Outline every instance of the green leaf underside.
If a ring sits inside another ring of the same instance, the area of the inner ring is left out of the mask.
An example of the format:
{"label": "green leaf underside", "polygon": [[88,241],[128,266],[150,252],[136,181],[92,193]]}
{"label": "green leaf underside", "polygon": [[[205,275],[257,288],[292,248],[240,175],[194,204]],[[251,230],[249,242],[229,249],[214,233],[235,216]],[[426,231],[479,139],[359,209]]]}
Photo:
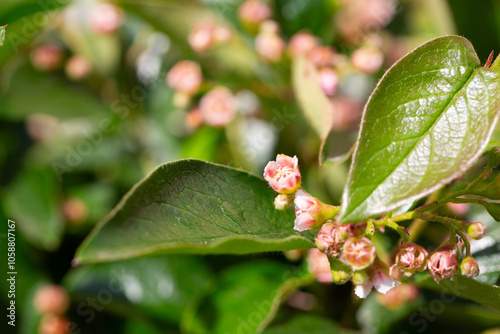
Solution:
{"label": "green leaf underside", "polygon": [[343,222],[360,221],[386,212],[427,195],[463,173],[484,149],[498,119],[500,72],[480,67],[480,63],[470,42],[460,36],[446,36],[432,40],[417,48],[394,65],[382,78],[366,105],[358,139],[342,201],[342,210],[339,220]]}
{"label": "green leaf underside", "polygon": [[314,247],[313,240],[313,233],[299,233],[293,230],[294,212],[290,210],[283,212],[275,209],[273,203],[276,194],[265,181],[247,173],[238,170],[197,160],[188,159],[165,164],[160,166],[148,176],[133,187],[117,206],[86,239],[77,251],[75,261],[80,262],[98,262],[135,257],[155,253],[240,254]]}
{"label": "green leaf underside", "polygon": [[448,279],[444,279],[438,284],[429,276],[416,282],[418,286],[438,291],[442,291],[442,295],[446,297],[449,301],[449,295],[454,295],[463,298],[471,300],[495,310],[500,311],[500,287],[482,283],[470,278],[465,277],[457,273],[452,281]]}

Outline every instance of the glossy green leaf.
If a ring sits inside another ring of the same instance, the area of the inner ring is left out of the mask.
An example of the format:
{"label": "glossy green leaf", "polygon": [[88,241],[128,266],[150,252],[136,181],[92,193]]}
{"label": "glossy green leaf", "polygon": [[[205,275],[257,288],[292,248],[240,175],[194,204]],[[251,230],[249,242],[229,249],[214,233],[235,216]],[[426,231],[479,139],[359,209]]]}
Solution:
{"label": "glossy green leaf", "polygon": [[219,283],[212,293],[206,296],[195,309],[191,310],[183,320],[183,328],[185,332],[196,334],[206,333],[214,334],[237,333],[260,333],[269,323],[275,315],[283,298],[290,292],[302,285],[313,281],[312,277],[302,268],[292,268],[288,265],[283,263],[267,261],[254,261],[231,267],[222,273]]}
{"label": "glossy green leaf", "polygon": [[30,243],[40,248],[48,250],[55,250],[59,245],[63,234],[64,222],[60,205],[59,184],[54,173],[49,167],[45,169],[27,169],[21,172],[8,187],[2,195],[2,201],[6,212],[10,219],[16,221],[18,231],[23,234]]}
{"label": "glossy green leaf", "polygon": [[448,279],[443,280],[438,284],[429,276],[416,282],[418,286],[427,288],[438,291],[442,291],[443,294],[452,295],[471,300],[500,312],[500,287],[479,282],[473,279],[467,278],[457,273],[452,281]]}
{"label": "glossy green leaf", "polygon": [[477,184],[469,189],[469,194],[478,196],[485,197],[491,200],[500,200],[500,172],[495,170],[492,174],[482,180]]}
{"label": "glossy green leaf", "polygon": [[343,196],[340,220],[344,222],[360,221],[386,212],[429,194],[463,173],[483,151],[498,120],[500,104],[500,71],[481,67],[477,56],[470,42],[460,36],[445,36],[430,41],[417,48],[396,63],[382,78],[366,105],[348,179]]}
{"label": "glossy green leaf", "polygon": [[318,74],[314,64],[305,57],[299,57],[293,60],[292,73],[292,84],[297,100],[303,111],[306,118],[319,137],[323,140],[327,137],[333,125],[333,108],[332,104],[326,95],[322,91],[318,81]]}
{"label": "glossy green leaf", "polygon": [[94,262],[115,260],[157,253],[221,253],[240,254],[313,247],[313,231],[309,233],[299,233],[293,230],[294,212],[290,210],[283,212],[275,209],[273,201],[276,194],[262,179],[238,170],[197,160],[181,160],[160,166],[147,177],[134,186],[113,211],[106,217],[77,250],[76,262]]}
{"label": "glossy green leaf", "polygon": [[139,311],[151,317],[174,324],[178,323],[184,310],[199,297],[199,295],[213,283],[213,277],[206,265],[198,258],[190,256],[169,256],[167,257],[141,258],[89,265],[75,268],[65,277],[64,284],[71,294],[83,300],[87,297],[99,295],[103,289],[108,290],[106,294],[112,296],[109,307],[113,306],[115,309],[124,308],[133,313]]}

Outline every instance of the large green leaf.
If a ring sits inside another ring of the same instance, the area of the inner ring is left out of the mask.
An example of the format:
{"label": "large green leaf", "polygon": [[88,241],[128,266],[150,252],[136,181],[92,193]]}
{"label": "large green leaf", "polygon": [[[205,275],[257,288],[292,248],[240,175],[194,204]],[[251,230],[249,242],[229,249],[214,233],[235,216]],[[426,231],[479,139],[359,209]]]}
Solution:
{"label": "large green leaf", "polygon": [[185,308],[195,301],[203,291],[213,283],[213,277],[206,265],[198,258],[191,256],[169,256],[165,257],[141,258],[105,263],[101,263],[75,268],[64,278],[64,285],[75,298],[82,299],[102,294],[101,290],[108,290],[111,301],[109,306],[127,312],[134,313],[138,311],[151,317],[174,324],[178,323]]}
{"label": "large green leaf", "polygon": [[182,326],[185,332],[195,334],[260,333],[274,317],[282,300],[288,293],[302,285],[314,281],[304,268],[291,268],[287,264],[269,261],[253,261],[231,267],[224,271],[218,284],[214,291],[206,296],[196,307],[186,313]]}
{"label": "large green leaf", "polygon": [[483,151],[498,120],[500,101],[500,74],[498,70],[480,67],[480,62],[470,42],[460,36],[445,36],[430,41],[415,49],[396,64],[384,75],[366,105],[347,183],[344,192],[340,221],[345,222],[359,221],[391,210],[431,193],[464,172]]}
{"label": "large green leaf", "polygon": [[433,290],[442,291],[442,295],[449,294],[474,301],[495,310],[500,311],[500,287],[482,283],[470,278],[465,277],[457,273],[452,281],[448,279],[442,281],[438,284],[429,276],[416,282],[418,286],[428,288]]}
{"label": "large green leaf", "polygon": [[247,173],[234,169],[197,160],[189,159],[168,163],[159,167],[134,187],[84,242],[77,251],[76,262],[94,262],[115,260],[155,253],[224,253],[239,254],[313,247],[312,233],[298,233],[293,230],[294,213],[290,210],[283,212],[275,209],[273,203],[275,194],[265,181]]}

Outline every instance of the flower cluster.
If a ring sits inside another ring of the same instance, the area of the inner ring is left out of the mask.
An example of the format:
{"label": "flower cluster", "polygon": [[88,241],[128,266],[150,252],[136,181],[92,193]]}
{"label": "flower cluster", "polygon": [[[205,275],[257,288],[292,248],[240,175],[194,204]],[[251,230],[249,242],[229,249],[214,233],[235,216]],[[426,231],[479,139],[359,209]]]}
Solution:
{"label": "flower cluster", "polygon": [[[430,254],[424,247],[412,242],[402,243],[397,252],[392,265],[388,265],[378,257],[376,249],[370,238],[378,227],[382,232],[385,225],[376,224],[372,221],[349,224],[342,224],[335,219],[340,208],[326,204],[301,189],[301,178],[297,158],[279,154],[275,161],[269,162],[265,168],[264,177],[273,189],[279,193],[275,200],[275,207],[280,210],[286,210],[294,200],[296,216],[294,230],[301,231],[321,227],[315,238],[316,249],[311,250],[308,257],[309,269],[320,282],[342,284],[351,280],[355,286],[354,293],[361,298],[365,298],[373,288],[383,294],[398,286],[404,278],[412,276],[415,272],[427,270],[432,278],[438,283],[443,279],[448,278],[452,279],[459,269],[464,276],[474,278],[479,274],[479,267],[475,260],[470,256],[468,247],[463,246],[467,241],[462,239],[462,243],[457,243],[457,238],[453,237]],[[479,239],[486,233],[483,223],[461,222],[461,230],[466,230],[471,238]],[[460,264],[460,255],[463,249],[467,254]]]}

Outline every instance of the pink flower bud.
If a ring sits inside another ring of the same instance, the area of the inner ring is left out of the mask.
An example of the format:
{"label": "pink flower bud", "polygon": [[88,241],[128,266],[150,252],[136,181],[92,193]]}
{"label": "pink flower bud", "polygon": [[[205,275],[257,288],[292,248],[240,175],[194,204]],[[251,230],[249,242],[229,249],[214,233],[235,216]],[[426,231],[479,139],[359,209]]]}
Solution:
{"label": "pink flower bud", "polygon": [[380,303],[389,309],[396,309],[418,298],[419,294],[418,288],[413,285],[409,284],[402,284],[401,286],[393,288],[385,294],[378,294],[377,296]]}
{"label": "pink flower bud", "polygon": [[66,73],[69,78],[75,80],[79,80],[85,78],[89,73],[91,69],[91,66],[89,62],[86,57],[75,55],[70,58],[66,63],[65,68]]}
{"label": "pink flower bud", "polygon": [[189,44],[193,50],[198,51],[196,52],[201,52],[205,51],[209,49],[214,45],[216,33],[215,32],[216,26],[211,22],[200,22],[193,27],[189,34],[188,39]]}
{"label": "pink flower bud", "polygon": [[33,50],[31,54],[31,61],[33,65],[37,70],[44,71],[53,71],[59,68],[61,64],[63,56],[61,50],[56,46],[46,44],[48,45],[42,45]]}
{"label": "pink flower bud", "polygon": [[478,240],[482,238],[485,234],[486,233],[486,229],[483,223],[479,222],[475,222],[470,224],[467,229],[467,232],[471,238]]}
{"label": "pink flower bud", "polygon": [[224,87],[216,87],[211,90],[201,99],[199,108],[204,120],[206,124],[218,127],[223,127],[232,121],[236,115],[236,103],[231,91]]}
{"label": "pink flower bud", "polygon": [[263,58],[271,62],[276,62],[281,59],[285,49],[285,44],[283,40],[279,35],[272,33],[261,33],[257,35],[255,42],[256,48],[257,53]]}
{"label": "pink flower bud", "polygon": [[272,13],[271,10],[267,4],[261,1],[255,0],[246,0],[238,9],[238,16],[242,22],[254,24],[258,24],[270,18]]}
{"label": "pink flower bud", "polygon": [[470,206],[470,204],[468,203],[452,203],[450,202],[446,204],[448,208],[451,212],[452,213],[457,216],[464,216],[468,213]]}
{"label": "pink flower bud", "polygon": [[71,198],[63,203],[63,212],[68,222],[74,224],[79,224],[85,221],[88,215],[88,208],[86,204],[81,199],[77,198]]}
{"label": "pink flower bud", "polygon": [[379,49],[371,47],[363,47],[353,52],[351,56],[351,62],[354,67],[360,71],[367,74],[372,74],[378,71],[381,67],[383,63],[384,58],[383,54]]}
{"label": "pink flower bud", "polygon": [[350,237],[355,236],[354,231],[351,224],[339,225],[338,226],[331,223],[326,223],[322,225],[322,226],[316,237],[316,246],[322,251],[330,255],[335,256],[341,255],[340,254],[343,244],[346,239]]}
{"label": "pink flower bud", "polygon": [[232,38],[232,34],[231,30],[227,27],[223,26],[217,26],[215,29],[214,34],[214,38],[217,43],[221,43],[222,44],[226,43]]}
{"label": "pink flower bud", "polygon": [[309,59],[317,68],[328,67],[332,66],[335,53],[334,52],[332,48],[323,46],[316,46],[309,54]]}
{"label": "pink flower bud", "polygon": [[69,298],[67,293],[65,289],[58,285],[49,284],[44,286],[37,290],[35,294],[33,302],[36,309],[39,313],[43,314],[47,314],[47,313],[59,315],[65,313],[69,306]]}
{"label": "pink flower bud", "polygon": [[298,166],[298,159],[295,155],[293,158],[283,154],[278,154],[275,161],[270,161],[266,166],[264,172],[264,177],[269,183],[274,190],[282,194],[293,194],[300,188],[301,176]]}
{"label": "pink flower bud", "polygon": [[38,329],[37,333],[42,334],[67,334],[69,329],[70,323],[66,318],[58,315],[46,314],[41,318]]}
{"label": "pink flower bud", "polygon": [[177,62],[172,68],[171,68],[166,77],[166,80],[169,86],[170,86],[175,90],[182,93],[189,95],[195,94],[198,90],[203,80],[203,79],[200,67],[197,63],[187,60]]}
{"label": "pink flower bud", "polygon": [[109,34],[113,33],[118,30],[122,23],[122,14],[119,8],[112,4],[107,3],[103,3],[98,5],[91,13],[89,20],[89,25],[92,31],[99,34]]}
{"label": "pink flower bud", "polygon": [[401,247],[396,256],[396,263],[400,269],[404,272],[406,276],[411,276],[416,271],[420,271],[425,270],[427,263],[428,252],[422,246],[412,243],[410,243],[402,247]]}
{"label": "pink flower bud", "polygon": [[320,227],[327,219],[333,218],[338,211],[338,208],[322,203],[321,201],[302,190],[297,190],[294,201],[295,205],[296,218],[294,224],[294,229],[301,232],[308,229]]}
{"label": "pink flower bud", "polygon": [[192,131],[200,126],[203,122],[203,118],[199,109],[200,108],[194,108],[186,114],[185,122],[186,126],[186,128],[190,131]]}
{"label": "pink flower bud", "polygon": [[474,278],[478,276],[480,271],[477,263],[471,256],[464,258],[460,266],[461,273],[465,276],[470,278]]}
{"label": "pink flower bud", "polygon": [[306,55],[314,49],[318,44],[317,39],[312,35],[306,32],[300,32],[294,35],[293,35],[289,42],[288,48],[290,55],[294,58],[302,55]]}
{"label": "pink flower bud", "polygon": [[284,194],[280,194],[276,196],[274,203],[276,209],[279,210],[283,211],[289,208],[293,202],[293,199],[289,196]]}
{"label": "pink flower bud", "polygon": [[375,248],[372,243],[368,238],[364,237],[351,237],[345,241],[343,248],[343,254],[345,258],[346,262],[352,266],[354,270],[360,270],[366,268],[372,264],[375,259],[376,253]]}
{"label": "pink flower bud", "polygon": [[313,275],[317,281],[326,284],[333,283],[333,279],[329,261],[327,255],[315,248],[309,251],[307,258],[307,262],[309,270]]}
{"label": "pink flower bud", "polygon": [[259,29],[261,33],[278,34],[280,30],[279,24],[275,21],[271,20],[267,20],[263,22],[262,22],[259,28]]}
{"label": "pink flower bud", "polygon": [[448,277],[452,278],[457,271],[459,266],[459,256],[457,244],[449,242],[438,248],[428,259],[427,265],[429,273],[434,280],[438,283],[442,279]]}
{"label": "pink flower bud", "polygon": [[330,96],[335,94],[337,90],[339,83],[339,78],[336,72],[331,68],[324,68],[319,71],[318,76],[318,82],[320,86],[324,93],[325,94]]}

